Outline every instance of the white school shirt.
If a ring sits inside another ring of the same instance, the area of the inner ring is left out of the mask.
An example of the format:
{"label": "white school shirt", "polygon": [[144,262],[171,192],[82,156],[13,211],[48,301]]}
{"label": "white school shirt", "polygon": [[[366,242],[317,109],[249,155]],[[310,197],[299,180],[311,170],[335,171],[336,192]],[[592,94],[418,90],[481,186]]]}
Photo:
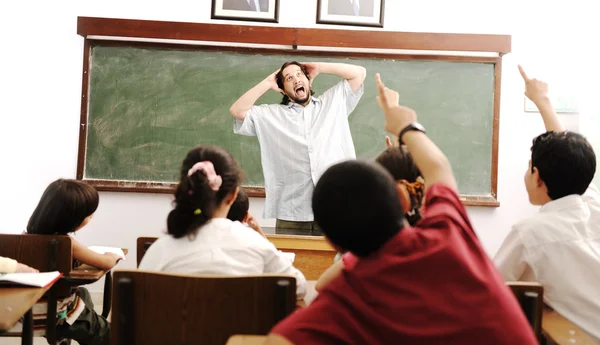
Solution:
{"label": "white school shirt", "polygon": [[600,193],[593,183],[583,195],[571,195],[549,202],[541,207],[539,213],[516,224],[493,259],[506,281],[537,281],[544,286],[544,301],[562,315],[600,340]]}
{"label": "white school shirt", "polygon": [[169,235],[162,237],[155,241],[145,254],[138,268],[142,270],[187,274],[259,275],[265,273],[293,275],[296,279],[297,289],[297,297],[302,298],[306,292],[306,280],[303,274],[293,266],[292,262],[269,241],[253,230],[238,222],[234,222],[225,218],[213,218],[198,230],[197,234],[193,239],[186,236],[177,239]]}
{"label": "white school shirt", "polygon": [[348,120],[349,114],[354,110],[364,91],[363,85],[353,93],[349,82],[344,79],[318,97],[312,97],[307,107],[291,102],[287,105],[269,104],[254,106],[249,109],[243,121],[234,119],[234,133],[243,135],[257,136],[260,145],[262,166],[265,181],[266,197],[263,215],[265,219],[274,218],[291,221],[314,221],[311,204],[312,193],[319,178],[330,166],[343,161],[356,158],[355,151]]}

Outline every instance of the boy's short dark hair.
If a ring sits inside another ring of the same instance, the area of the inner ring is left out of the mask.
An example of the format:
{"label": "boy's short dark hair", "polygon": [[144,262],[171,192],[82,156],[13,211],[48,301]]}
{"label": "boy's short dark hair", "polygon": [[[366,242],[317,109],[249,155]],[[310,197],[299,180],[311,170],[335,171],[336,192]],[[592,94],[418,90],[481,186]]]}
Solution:
{"label": "boy's short dark hair", "polygon": [[228,214],[227,218],[233,221],[237,221],[242,222],[246,216],[248,212],[249,208],[249,200],[247,195],[242,188],[240,189],[237,196],[236,200],[232,204]]}
{"label": "boy's short dark hair", "polygon": [[315,220],[330,241],[344,251],[349,251],[360,257],[364,257],[376,251],[386,242],[401,230],[404,225],[401,201],[398,195],[394,181],[391,175],[380,166],[375,164],[361,161],[348,161],[331,166],[319,180],[315,188],[312,199],[312,204]]}
{"label": "boy's short dark hair", "polygon": [[538,169],[540,178],[543,180],[548,190],[549,197],[554,200],[573,194],[582,195],[587,189],[593,179],[596,169],[596,157],[593,149],[585,137],[577,133],[565,131],[566,132],[547,132],[540,135],[533,139],[533,143],[531,149],[531,162],[532,172],[534,167]]}

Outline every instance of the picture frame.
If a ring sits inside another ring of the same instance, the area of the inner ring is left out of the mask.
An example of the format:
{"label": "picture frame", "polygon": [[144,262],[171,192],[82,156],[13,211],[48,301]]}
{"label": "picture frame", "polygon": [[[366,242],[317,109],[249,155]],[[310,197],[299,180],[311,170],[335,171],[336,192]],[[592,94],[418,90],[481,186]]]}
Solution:
{"label": "picture frame", "polygon": [[317,13],[316,24],[331,24],[357,26],[383,27],[384,12],[385,6],[385,0],[318,0],[317,5]]}
{"label": "picture frame", "polygon": [[279,0],[212,0],[211,13],[211,19],[220,19],[246,21],[269,22],[273,22],[278,23],[279,7]]}

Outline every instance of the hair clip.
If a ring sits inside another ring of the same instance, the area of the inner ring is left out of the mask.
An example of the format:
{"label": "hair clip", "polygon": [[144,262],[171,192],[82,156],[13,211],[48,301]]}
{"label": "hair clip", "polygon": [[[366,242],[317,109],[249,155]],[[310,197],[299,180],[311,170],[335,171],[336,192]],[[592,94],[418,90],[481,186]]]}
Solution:
{"label": "hair clip", "polygon": [[191,190],[188,190],[188,195],[193,195],[193,190],[189,189]]}
{"label": "hair clip", "polygon": [[195,210],[194,213],[196,215],[200,215],[202,212],[200,208],[199,208]]}

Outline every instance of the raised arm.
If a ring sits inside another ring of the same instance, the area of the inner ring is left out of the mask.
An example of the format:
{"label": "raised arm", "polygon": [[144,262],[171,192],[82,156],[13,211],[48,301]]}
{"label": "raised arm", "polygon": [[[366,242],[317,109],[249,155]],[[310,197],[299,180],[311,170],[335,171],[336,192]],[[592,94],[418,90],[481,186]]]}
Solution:
{"label": "raised arm", "polygon": [[528,77],[528,76],[521,65],[518,65],[519,71],[525,83],[525,94],[537,107],[541,115],[545,125],[546,131],[550,131],[561,132],[565,130],[552,106],[548,93],[548,84],[538,79]]}
{"label": "raised arm", "polygon": [[356,65],[341,63],[307,62],[309,63],[301,63],[307,68],[312,80],[319,74],[331,74],[348,80],[349,83],[353,92],[357,91],[363,83],[366,76],[366,70],[364,67]]}
{"label": "raised arm", "polygon": [[230,111],[233,117],[239,120],[244,120],[248,111],[254,104],[263,94],[269,90],[273,90],[282,93],[284,92],[277,86],[277,83],[275,77],[278,71],[275,71],[270,75],[262,81],[249,90],[243,95],[231,106]]}
{"label": "raised arm", "polygon": [[[407,147],[424,178],[427,187],[436,183],[442,183],[456,190],[458,190],[451,166],[447,158],[437,146],[423,133],[419,131],[407,131],[400,139]],[[417,116],[415,111],[407,107],[399,105],[399,94],[395,91],[391,90],[384,85],[378,73],[376,79],[379,95],[377,99],[380,108],[384,111],[385,117],[385,128],[388,132],[397,135],[406,127],[417,120]]]}

